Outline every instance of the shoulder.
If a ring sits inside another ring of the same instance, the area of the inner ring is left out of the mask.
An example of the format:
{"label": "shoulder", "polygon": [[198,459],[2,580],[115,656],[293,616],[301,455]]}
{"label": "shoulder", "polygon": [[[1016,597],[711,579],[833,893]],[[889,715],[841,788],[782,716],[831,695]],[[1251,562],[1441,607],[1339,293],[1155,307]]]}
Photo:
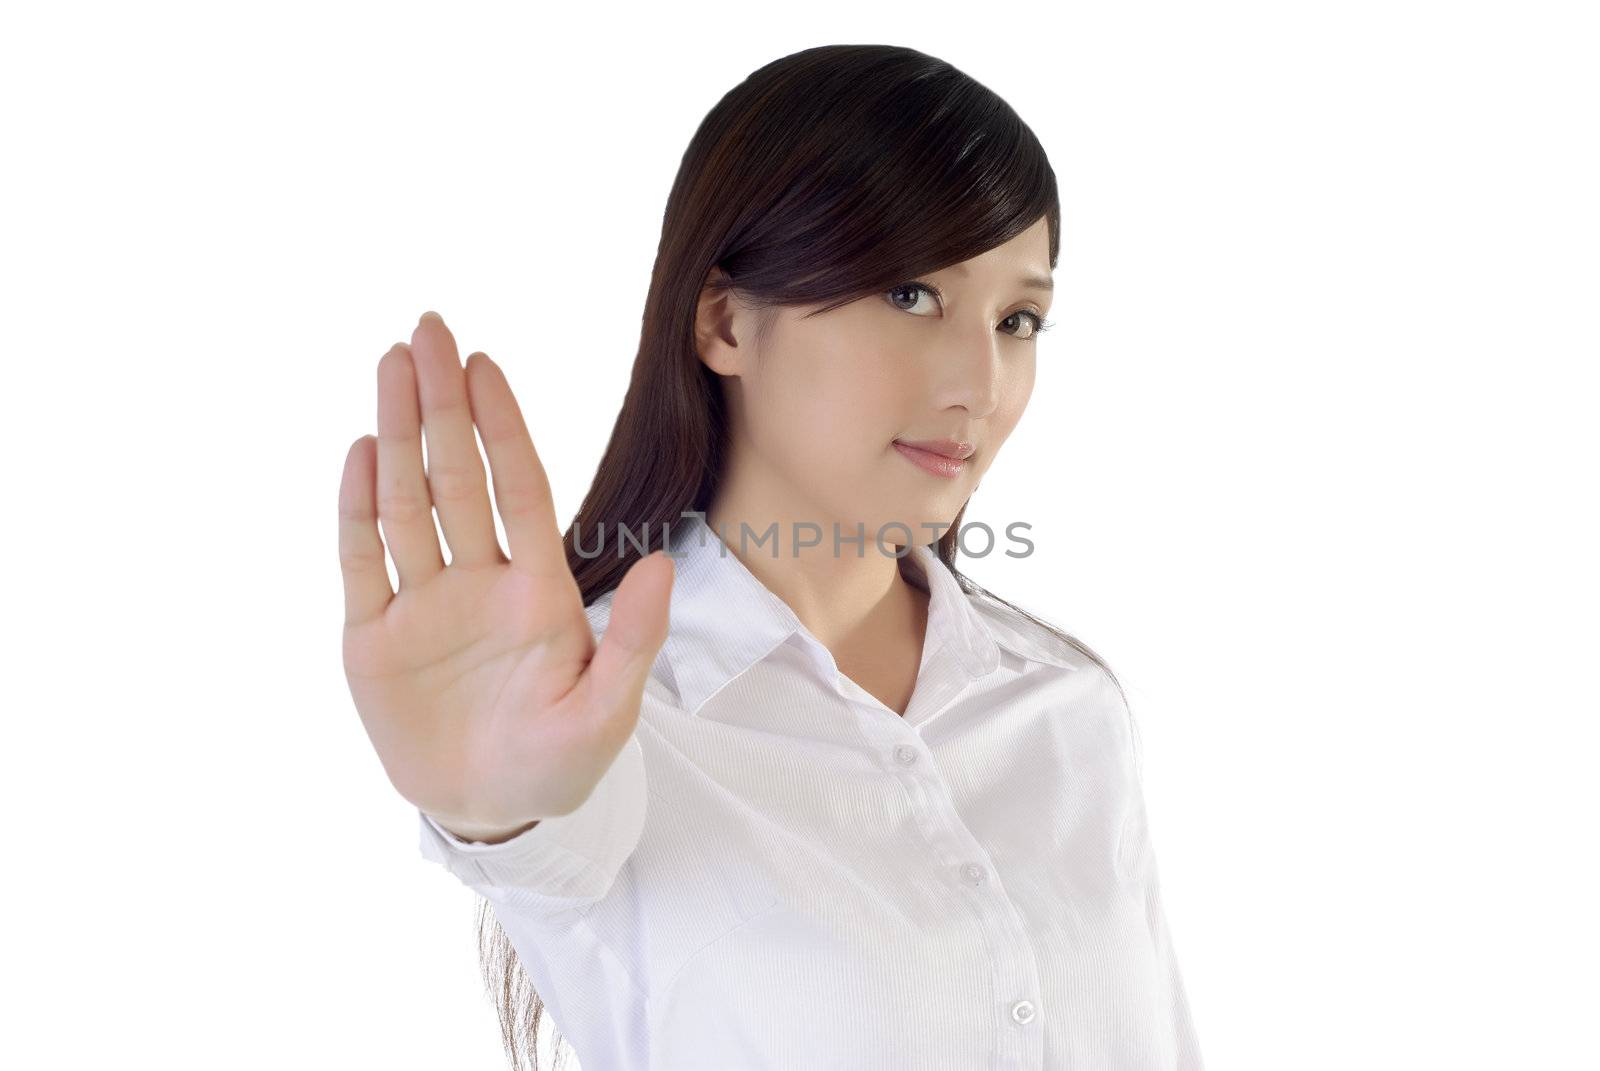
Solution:
{"label": "shoulder", "polygon": [[967,593],[966,597],[982,623],[999,645],[1024,658],[1071,671],[1098,669],[1100,664],[1082,648],[1010,606],[982,593]]}
{"label": "shoulder", "polygon": [[[1106,731],[1118,738],[1136,766],[1141,748],[1138,725],[1120,681],[1101,657],[1075,637],[1068,639],[1005,604],[979,594],[971,594],[970,598],[977,612],[1001,646],[1034,663],[1063,669],[1071,673],[1068,680],[1059,682],[1072,697],[1072,708],[1080,713],[1095,711],[1102,715],[1099,721]],[[1040,687],[1057,687],[1055,683],[1041,683]]]}

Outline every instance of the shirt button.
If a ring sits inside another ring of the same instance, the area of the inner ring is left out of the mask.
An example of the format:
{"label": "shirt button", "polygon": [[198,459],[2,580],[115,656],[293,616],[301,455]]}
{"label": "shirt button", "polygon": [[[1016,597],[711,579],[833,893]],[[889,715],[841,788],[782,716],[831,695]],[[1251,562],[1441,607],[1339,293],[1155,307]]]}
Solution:
{"label": "shirt button", "polygon": [[1030,1001],[1022,1000],[1012,1006],[1011,1013],[1014,1020],[1019,1023],[1026,1023],[1034,1019],[1034,1006]]}
{"label": "shirt button", "polygon": [[968,883],[975,886],[982,884],[986,877],[986,873],[983,867],[970,863],[963,866],[962,871],[964,877]]}
{"label": "shirt button", "polygon": [[916,749],[908,745],[900,745],[895,748],[894,754],[897,761],[903,765],[910,765],[916,762],[917,758],[917,754]]}

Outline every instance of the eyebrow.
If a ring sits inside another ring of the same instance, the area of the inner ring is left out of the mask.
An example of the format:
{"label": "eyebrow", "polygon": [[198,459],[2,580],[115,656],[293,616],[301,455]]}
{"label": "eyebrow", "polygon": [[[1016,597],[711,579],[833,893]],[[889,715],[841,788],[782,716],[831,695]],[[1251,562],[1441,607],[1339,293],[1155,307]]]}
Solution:
{"label": "eyebrow", "polygon": [[[1053,293],[1053,280],[1051,276],[1030,274],[1018,279],[1017,283],[1024,288],[1031,288]],[[957,263],[948,266],[948,270],[964,276],[970,274],[965,265]]]}

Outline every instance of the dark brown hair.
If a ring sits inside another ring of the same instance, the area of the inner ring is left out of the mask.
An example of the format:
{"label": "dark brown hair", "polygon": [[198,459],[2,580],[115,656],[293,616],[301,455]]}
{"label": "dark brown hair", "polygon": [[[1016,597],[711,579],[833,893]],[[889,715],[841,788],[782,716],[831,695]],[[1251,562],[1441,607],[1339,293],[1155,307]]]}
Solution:
{"label": "dark brown hair", "polygon": [[[1050,267],[1057,263],[1061,217],[1054,173],[1034,133],[998,95],[949,64],[912,48],[884,45],[829,45],[806,49],[769,62],[728,92],[705,117],[686,149],[667,202],[630,383],[593,482],[565,536],[568,562],[587,606],[616,587],[636,559],[658,547],[685,512],[706,511],[716,496],[730,436],[720,379],[698,359],[693,329],[703,286],[731,287],[756,308],[821,304],[819,314],[1001,246],[1043,218],[1048,223]],[[480,904],[479,933],[485,983],[496,993],[503,1041],[514,1068],[521,1069],[519,1044],[538,1066],[536,1039],[542,1004],[486,900]],[[1111,673],[1109,667],[1081,642],[977,584],[955,568],[963,509],[934,548],[966,592],[996,602],[1043,628]],[[642,552],[620,539],[621,553],[589,550],[602,523],[647,536]],[[575,536],[582,532],[587,556],[578,553]]]}

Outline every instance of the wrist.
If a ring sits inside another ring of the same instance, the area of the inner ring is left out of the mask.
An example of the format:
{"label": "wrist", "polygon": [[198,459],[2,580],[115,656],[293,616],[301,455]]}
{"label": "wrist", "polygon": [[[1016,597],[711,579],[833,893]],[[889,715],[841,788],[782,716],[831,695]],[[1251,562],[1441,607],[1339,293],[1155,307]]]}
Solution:
{"label": "wrist", "polygon": [[433,819],[442,829],[461,840],[474,843],[493,844],[503,843],[533,828],[541,820],[534,820],[514,826],[488,826],[446,818],[435,815]]}

